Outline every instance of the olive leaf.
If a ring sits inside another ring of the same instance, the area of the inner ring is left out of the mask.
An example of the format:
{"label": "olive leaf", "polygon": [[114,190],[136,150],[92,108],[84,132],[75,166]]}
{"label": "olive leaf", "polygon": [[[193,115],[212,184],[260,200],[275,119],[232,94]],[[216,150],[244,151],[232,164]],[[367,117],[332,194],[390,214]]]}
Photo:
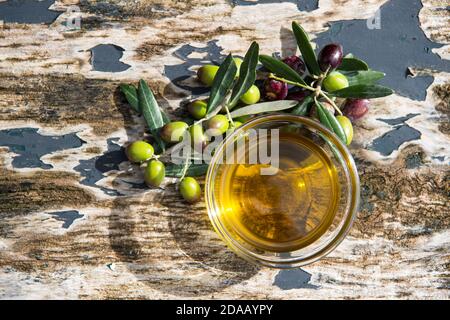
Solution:
{"label": "olive leaf", "polygon": [[292,25],[293,32],[297,42],[299,48],[306,65],[310,73],[313,75],[320,76],[321,72],[317,59],[316,55],[314,51],[310,42],[309,37],[305,31],[298,23],[294,21]]}
{"label": "olive leaf", "polygon": [[260,55],[259,60],[263,65],[266,68],[276,75],[285,79],[303,84],[303,85],[307,85],[306,83],[300,75],[288,65],[281,61],[277,59],[267,55]]}
{"label": "olive leaf", "polygon": [[210,114],[220,107],[232,85],[236,75],[237,67],[233,58],[231,54],[229,54],[220,67],[215,77],[212,85],[210,97],[208,101],[207,108],[207,114]]}
{"label": "olive leaf", "polygon": [[359,85],[362,84],[370,84],[379,80],[385,77],[385,73],[377,71],[369,70],[367,71],[345,71],[341,72],[348,78],[349,86]]}
{"label": "olive leaf", "polygon": [[339,90],[328,93],[334,97],[345,98],[367,98],[367,99],[383,97],[388,96],[395,92],[391,89],[380,85],[372,84],[358,84],[360,85],[355,85]]}
{"label": "olive leaf", "polygon": [[[132,85],[126,84],[121,84],[120,87],[121,92],[124,94],[128,102],[135,111],[140,114],[141,112],[139,105],[138,93],[136,87]],[[163,118],[163,120],[165,124],[170,123],[171,121],[167,114],[160,108],[161,114]]]}
{"label": "olive leaf", "polygon": [[161,115],[163,119],[164,124],[167,124],[171,122],[171,121],[167,114],[160,108]]}
{"label": "olive leaf", "polygon": [[336,134],[340,140],[346,144],[347,138],[343,128],[334,115],[328,110],[319,102],[317,100],[316,107],[320,122],[326,127]]}
{"label": "olive leaf", "polygon": [[347,71],[369,70],[367,63],[359,59],[355,58],[353,56],[351,57],[344,57],[341,64],[338,68],[338,70]]}
{"label": "olive leaf", "polygon": [[145,81],[141,79],[138,86],[138,93],[139,109],[141,110],[147,125],[153,137],[161,150],[164,151],[165,149],[165,145],[159,135],[159,129],[164,126],[165,123],[160,109],[156,100],[153,93]]}
{"label": "olive leaf", "polygon": [[[189,166],[186,172],[186,176],[190,176],[194,177],[199,176],[204,176],[206,173],[208,169],[209,165],[207,164],[189,164]],[[178,178],[182,177],[185,165],[183,164],[177,165],[179,164],[170,164],[166,166],[165,173],[167,177],[173,177]]]}
{"label": "olive leaf", "polygon": [[280,101],[264,102],[246,106],[233,111],[229,114],[233,118],[235,118],[248,115],[252,115],[267,112],[271,112],[284,110],[289,109],[295,107],[299,102],[295,100],[278,100]]}
{"label": "olive leaf", "polygon": [[137,90],[135,86],[127,84],[121,84],[120,87],[121,92],[125,95],[125,97],[130,105],[136,112],[141,113],[139,106],[139,102],[138,97]]}
{"label": "olive leaf", "polygon": [[258,63],[259,53],[259,46],[257,42],[253,42],[250,47],[245,56],[240,68],[239,78],[233,89],[230,100],[228,104],[229,109],[232,109],[238,102],[241,96],[247,92],[254,83],[256,79],[256,68]]}
{"label": "olive leaf", "polygon": [[313,97],[312,95],[304,98],[304,100],[297,104],[297,105],[291,112],[291,114],[302,116],[304,116],[308,114],[311,104],[313,101]]}

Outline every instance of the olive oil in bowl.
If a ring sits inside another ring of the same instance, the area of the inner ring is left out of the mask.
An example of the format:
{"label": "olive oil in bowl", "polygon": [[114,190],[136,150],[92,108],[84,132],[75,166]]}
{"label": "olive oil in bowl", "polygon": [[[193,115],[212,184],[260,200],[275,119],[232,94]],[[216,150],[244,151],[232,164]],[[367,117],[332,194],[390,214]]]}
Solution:
{"label": "olive oil in bowl", "polygon": [[[336,171],[330,158],[322,148],[309,139],[298,135],[281,132],[279,138],[279,167],[277,173],[273,175],[261,175],[261,168],[268,165],[254,164],[230,164],[225,166],[221,175],[217,181],[217,202],[223,217],[234,230],[243,240],[252,244],[257,248],[278,252],[286,252],[302,248],[318,239],[329,227],[337,209],[337,203],[339,196],[339,188]],[[246,149],[246,154],[251,151],[251,147]]]}
{"label": "olive oil in bowl", "polygon": [[[312,119],[293,115],[283,115],[262,116],[246,123],[223,141],[216,150],[209,167],[206,180],[205,195],[209,218],[215,230],[231,249],[244,258],[255,263],[278,268],[299,267],[317,260],[332,251],[346,236],[356,215],[359,201],[359,180],[355,164],[346,146],[334,134]],[[276,154],[276,161],[268,160],[260,151],[262,146],[266,146],[265,154]],[[255,132],[271,132],[263,138]]]}

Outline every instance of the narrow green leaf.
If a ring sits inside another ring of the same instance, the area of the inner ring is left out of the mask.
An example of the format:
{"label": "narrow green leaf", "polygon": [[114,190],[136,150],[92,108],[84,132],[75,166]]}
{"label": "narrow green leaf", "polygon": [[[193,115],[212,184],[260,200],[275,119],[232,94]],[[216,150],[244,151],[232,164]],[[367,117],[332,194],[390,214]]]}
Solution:
{"label": "narrow green leaf", "polygon": [[318,113],[320,122],[325,126],[336,134],[340,140],[346,144],[347,138],[345,133],[341,125],[335,117],[330,111],[323,107],[321,103],[319,102],[318,101],[316,105]]}
{"label": "narrow green leaf", "polygon": [[167,124],[171,122],[171,121],[167,114],[161,109],[160,109],[164,124]]}
{"label": "narrow green leaf", "polygon": [[[204,176],[206,173],[208,169],[209,165],[207,164],[190,164],[187,170],[186,175],[187,176],[197,177],[198,176]],[[179,178],[183,175],[184,164],[179,165],[177,164],[168,164],[165,171],[167,177],[174,177]]]}
{"label": "narrow green leaf", "polygon": [[367,63],[359,59],[352,57],[344,57],[341,64],[338,68],[338,70],[347,71],[369,70]]}
{"label": "narrow green leaf", "polygon": [[[128,102],[136,112],[141,113],[141,111],[139,107],[139,103],[138,94],[136,87],[132,85],[125,84],[121,84],[120,87],[121,90],[124,94]],[[171,121],[167,114],[161,109],[160,108],[163,119],[163,120],[165,124],[170,123]]]}
{"label": "narrow green leaf", "polygon": [[138,93],[139,106],[143,114],[148,126],[151,131],[156,130],[160,128],[164,125],[164,121],[162,117],[160,109],[156,100],[153,93],[145,81],[141,79],[139,82]]}
{"label": "narrow green leaf", "polygon": [[256,68],[258,63],[259,53],[259,45],[255,42],[253,42],[250,47],[245,56],[240,68],[239,78],[236,84],[233,89],[229,104],[229,108],[232,109],[238,102],[241,96],[247,92],[254,83],[256,79]]}
{"label": "narrow green leaf", "polygon": [[349,86],[359,85],[366,84],[370,84],[375,82],[381,79],[385,76],[385,73],[377,71],[369,70],[367,71],[344,71],[342,72],[347,78],[349,82]]}
{"label": "narrow green leaf", "polygon": [[285,79],[296,82],[306,85],[306,83],[300,75],[294,70],[289,66],[282,61],[279,60],[267,55],[260,55],[259,60],[263,65],[266,68],[276,75]]}
{"label": "narrow green leaf", "polygon": [[306,96],[303,101],[299,103],[298,104],[291,112],[291,114],[302,116],[304,116],[308,114],[310,107],[310,106],[313,101],[313,97],[311,96]]}
{"label": "narrow green leaf", "polygon": [[321,72],[317,59],[316,55],[314,51],[310,42],[309,37],[305,31],[298,23],[294,21],[292,25],[293,32],[297,41],[298,46],[301,52],[303,58],[308,69],[311,74],[319,76]]}
{"label": "narrow green leaf", "polygon": [[125,95],[125,97],[130,105],[136,112],[141,113],[140,109],[139,108],[139,104],[137,90],[135,86],[127,84],[121,84],[120,87],[121,92]]}
{"label": "narrow green leaf", "polygon": [[289,109],[295,107],[299,102],[295,100],[278,100],[280,101],[264,102],[246,106],[238,109],[231,112],[231,118],[235,118],[248,115],[252,115],[262,113],[279,111]]}
{"label": "narrow green leaf", "polygon": [[233,58],[231,54],[229,54],[220,67],[214,79],[209,100],[207,106],[207,114],[214,112],[223,102],[234,81],[237,71],[237,67]]}
{"label": "narrow green leaf", "polygon": [[361,84],[359,85],[349,86],[349,87],[336,91],[329,93],[329,95],[342,98],[367,98],[367,99],[383,97],[388,96],[394,93],[392,89],[379,85],[374,84],[370,84],[366,85]]}
{"label": "narrow green leaf", "polygon": [[165,149],[165,145],[159,135],[159,130],[165,123],[160,109],[151,89],[150,89],[145,81],[141,79],[139,82],[138,91],[139,109],[141,110],[150,132],[160,148],[163,152]]}

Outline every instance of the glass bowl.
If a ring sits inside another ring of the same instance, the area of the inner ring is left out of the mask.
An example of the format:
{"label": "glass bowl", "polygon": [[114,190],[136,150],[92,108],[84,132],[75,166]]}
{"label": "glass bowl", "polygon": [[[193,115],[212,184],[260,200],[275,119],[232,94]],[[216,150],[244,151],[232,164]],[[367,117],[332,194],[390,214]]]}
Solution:
{"label": "glass bowl", "polygon": [[[226,138],[216,149],[210,163],[206,178],[205,197],[209,218],[216,232],[237,255],[255,264],[277,268],[291,268],[303,266],[318,260],[328,254],[338,246],[348,233],[356,216],[359,203],[360,184],[356,166],[349,151],[336,135],[316,121],[309,118],[286,114],[272,114],[255,118],[247,122]],[[291,128],[293,133],[314,142],[327,155],[336,171],[335,182],[339,190],[336,197],[335,213],[326,224],[326,229],[313,240],[306,242],[303,246],[281,251],[273,248],[256,245],[238,232],[234,222],[227,217],[227,212],[223,208],[218,195],[228,186],[224,182],[224,173],[230,164],[224,163],[224,155],[231,150],[235,150],[235,146],[243,139],[247,139],[250,132],[261,129],[270,129]]]}

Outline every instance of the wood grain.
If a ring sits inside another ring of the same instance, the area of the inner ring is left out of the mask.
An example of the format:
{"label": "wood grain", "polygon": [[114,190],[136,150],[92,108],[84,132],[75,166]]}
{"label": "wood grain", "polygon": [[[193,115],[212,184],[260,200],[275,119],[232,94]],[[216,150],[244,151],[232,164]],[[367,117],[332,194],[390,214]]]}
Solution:
{"label": "wood grain", "polygon": [[[328,21],[370,18],[386,0],[320,0],[318,10],[301,13],[293,3],[264,4],[252,6],[232,6],[229,1],[101,1],[87,1],[65,0],[54,3],[53,8],[63,12],[69,5],[79,4],[82,16],[82,30],[67,31],[61,23],[67,19],[67,13],[63,13],[51,25],[5,23],[0,31],[0,130],[29,127],[38,128],[41,135],[61,135],[75,132],[85,143],[80,147],[56,151],[41,158],[51,169],[15,168],[11,162],[15,154],[7,147],[0,147],[0,298],[77,299],[101,298],[148,299],[173,298],[286,299],[341,298],[355,299],[380,298],[449,299],[450,197],[449,73],[415,66],[414,73],[435,76],[425,101],[417,101],[397,95],[375,101],[367,118],[357,123],[355,140],[351,148],[358,164],[361,179],[362,201],[361,211],[349,237],[328,258],[302,269],[311,274],[310,285],[285,291],[273,283],[279,271],[252,266],[229,251],[213,231],[208,220],[204,202],[190,207],[180,200],[174,185],[168,183],[164,190],[141,188],[142,171],[126,162],[117,163],[117,167],[94,177],[79,168],[82,163],[92,170],[98,170],[110,150],[109,139],[119,146],[143,136],[145,132],[144,120],[133,113],[117,89],[119,83],[147,79],[163,108],[176,118],[184,114],[183,104],[191,98],[191,93],[173,84],[165,75],[165,66],[184,63],[175,53],[183,44],[203,48],[208,41],[216,40],[223,51],[243,55],[251,41],[258,40],[265,54],[276,51],[295,52],[295,42],[288,30],[292,20],[298,20],[309,32],[318,33],[327,29]],[[419,16],[425,35],[444,46],[435,50],[443,58],[450,59],[448,8],[448,1],[426,0]],[[379,120],[397,118],[416,112],[421,114],[405,122],[423,133],[421,139],[402,144],[398,150],[386,157],[370,149],[371,142],[394,127]],[[111,43],[126,49],[121,60],[132,67],[120,73],[92,71],[90,47]],[[49,213],[75,209],[83,216],[66,228]],[[108,194],[105,190],[116,190],[121,196]]]}

